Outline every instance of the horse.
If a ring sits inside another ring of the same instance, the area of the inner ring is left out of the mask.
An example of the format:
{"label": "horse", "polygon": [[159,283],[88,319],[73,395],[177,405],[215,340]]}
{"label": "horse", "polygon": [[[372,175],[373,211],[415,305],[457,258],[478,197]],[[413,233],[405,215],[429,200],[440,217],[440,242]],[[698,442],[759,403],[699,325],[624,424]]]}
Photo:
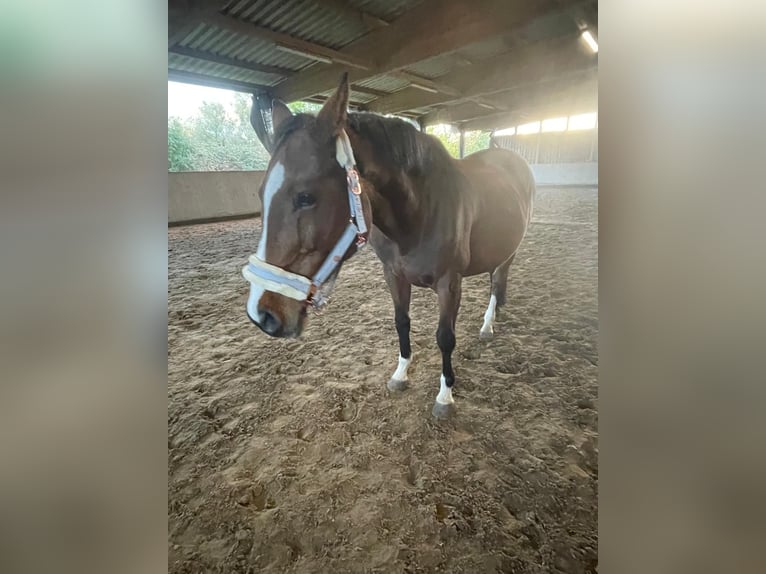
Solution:
{"label": "horse", "polygon": [[262,203],[262,232],[257,249],[242,272],[251,285],[246,309],[249,319],[270,337],[298,337],[303,331],[309,307],[323,305],[344,262],[368,241],[382,263],[385,280],[393,301],[394,321],[399,341],[399,362],[386,387],[393,392],[406,390],[412,355],[410,340],[410,302],[412,286],[431,288],[438,296],[439,316],[436,340],[442,356],[440,387],[432,411],[433,417],[448,418],[455,409],[452,391],[456,381],[451,358],[456,345],[455,331],[463,277],[488,273],[490,280],[490,298],[479,335],[483,340],[492,338],[497,308],[505,304],[509,269],[530,224],[536,187],[531,169],[524,159],[510,150],[495,148],[476,152],[461,160],[453,159],[440,141],[403,120],[370,113],[348,111],[349,89],[347,73],[317,115],[294,114],[278,99],[272,102],[273,150],[259,195]]}

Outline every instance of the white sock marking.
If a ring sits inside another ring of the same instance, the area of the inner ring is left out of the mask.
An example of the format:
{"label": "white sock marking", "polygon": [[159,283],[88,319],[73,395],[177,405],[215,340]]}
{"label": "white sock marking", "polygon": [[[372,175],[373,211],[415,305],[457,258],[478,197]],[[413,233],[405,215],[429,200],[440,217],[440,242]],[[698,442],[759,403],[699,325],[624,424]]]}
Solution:
{"label": "white sock marking", "polygon": [[484,315],[484,322],[481,328],[480,332],[486,334],[493,334],[493,326],[496,316],[496,310],[497,300],[496,296],[492,293],[488,307]]}
{"label": "white sock marking", "polygon": [[452,389],[446,385],[446,379],[442,373],[440,381],[440,390],[438,396],[437,394],[436,402],[442,404],[453,404],[454,400],[452,396]]}
{"label": "white sock marking", "polygon": [[[268,174],[263,196],[262,217],[262,231],[256,255],[260,259],[266,261],[266,253],[268,222],[269,212],[270,206],[274,197],[281,188],[284,182],[285,172],[283,164],[279,161],[271,170]],[[257,309],[261,298],[264,292],[263,287],[251,283],[250,288],[250,292],[247,304],[247,312],[251,319],[257,322],[259,318]]]}
{"label": "white sock marking", "polygon": [[392,379],[396,381],[408,381],[408,376],[407,371],[412,359],[411,357],[407,359],[403,358],[400,354],[398,365],[396,370],[392,376]]}

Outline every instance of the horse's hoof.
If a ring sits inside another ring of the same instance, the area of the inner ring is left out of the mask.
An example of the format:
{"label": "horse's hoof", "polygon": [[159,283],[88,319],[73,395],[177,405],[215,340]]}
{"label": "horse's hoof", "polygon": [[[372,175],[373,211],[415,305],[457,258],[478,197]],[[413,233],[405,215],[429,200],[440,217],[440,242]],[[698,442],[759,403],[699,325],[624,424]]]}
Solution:
{"label": "horse's hoof", "polygon": [[488,341],[493,339],[494,335],[492,331],[480,331],[479,338],[481,340]]}
{"label": "horse's hoof", "polygon": [[455,411],[455,408],[453,403],[446,404],[438,402],[435,402],[432,411],[432,416],[438,419],[447,419],[454,415]]}
{"label": "horse's hoof", "polygon": [[388,382],[386,386],[390,391],[395,392],[400,392],[405,390],[408,386],[408,380],[397,380],[392,378]]}

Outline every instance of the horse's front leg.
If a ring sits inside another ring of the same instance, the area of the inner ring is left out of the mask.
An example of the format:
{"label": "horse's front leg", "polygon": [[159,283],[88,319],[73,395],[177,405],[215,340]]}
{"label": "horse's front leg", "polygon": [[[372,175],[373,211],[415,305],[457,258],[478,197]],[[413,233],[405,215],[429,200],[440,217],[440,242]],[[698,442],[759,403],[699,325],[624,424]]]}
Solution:
{"label": "horse's front leg", "polygon": [[433,416],[440,418],[447,418],[454,410],[454,400],[452,396],[452,389],[454,385],[455,379],[451,358],[456,343],[455,334],[455,326],[461,298],[461,290],[462,276],[451,274],[441,278],[437,283],[436,288],[440,312],[439,322],[437,332],[437,342],[442,354],[442,373],[440,381],[440,390],[436,398],[432,411]]}
{"label": "horse's front leg", "polygon": [[408,371],[412,358],[410,339],[410,319],[409,314],[411,295],[411,284],[403,277],[395,273],[391,265],[384,265],[384,275],[391,294],[394,305],[395,317],[395,324],[399,341],[399,356],[397,368],[386,385],[390,391],[401,391],[407,388],[408,380]]}

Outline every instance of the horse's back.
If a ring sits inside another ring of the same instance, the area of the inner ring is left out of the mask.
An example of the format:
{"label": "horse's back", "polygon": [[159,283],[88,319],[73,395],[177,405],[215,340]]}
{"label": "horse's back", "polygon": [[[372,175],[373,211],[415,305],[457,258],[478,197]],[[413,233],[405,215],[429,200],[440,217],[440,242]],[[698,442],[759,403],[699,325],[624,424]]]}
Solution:
{"label": "horse's back", "polygon": [[531,220],[535,190],[534,176],[528,163],[518,154],[510,150],[494,148],[472,154],[459,162],[462,170],[471,186],[467,191],[474,215],[470,241],[471,253],[470,264],[464,275],[471,275],[492,271],[517,251]]}
{"label": "horse's back", "polygon": [[531,168],[525,159],[517,153],[511,150],[500,148],[491,148],[474,153],[468,156],[460,162],[461,166],[474,187],[481,190],[486,189],[490,197],[495,194],[501,197],[514,194],[520,203],[530,204],[534,201],[535,185],[534,177]]}

